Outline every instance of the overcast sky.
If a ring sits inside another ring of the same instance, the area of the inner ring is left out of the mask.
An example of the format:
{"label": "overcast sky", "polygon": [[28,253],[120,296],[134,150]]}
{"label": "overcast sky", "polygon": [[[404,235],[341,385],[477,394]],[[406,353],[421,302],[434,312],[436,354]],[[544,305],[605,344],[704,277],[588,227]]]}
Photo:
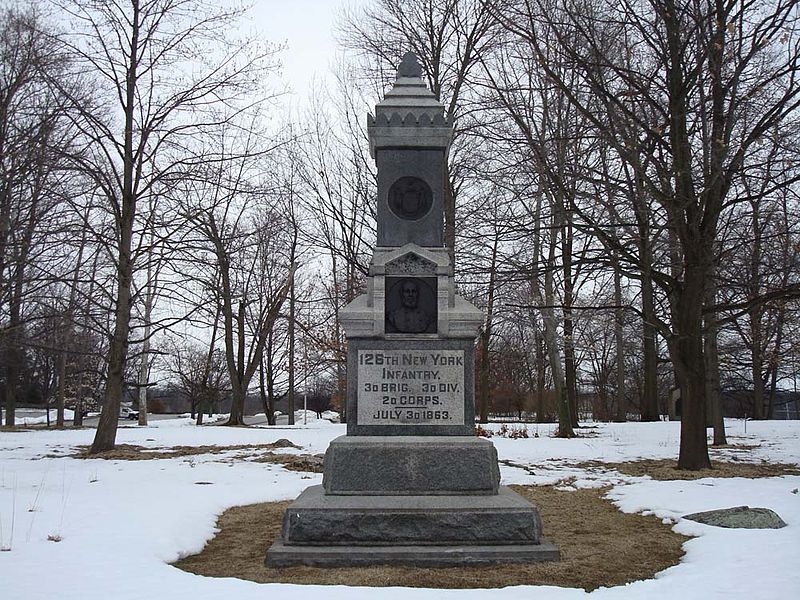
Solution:
{"label": "overcast sky", "polygon": [[371,0],[254,0],[252,13],[255,27],[270,41],[288,46],[281,54],[282,70],[282,80],[289,85],[294,93],[292,99],[293,104],[302,103],[307,94],[312,78],[326,79],[335,55],[336,47],[334,36],[334,25],[336,16],[346,6],[358,6],[367,3]]}

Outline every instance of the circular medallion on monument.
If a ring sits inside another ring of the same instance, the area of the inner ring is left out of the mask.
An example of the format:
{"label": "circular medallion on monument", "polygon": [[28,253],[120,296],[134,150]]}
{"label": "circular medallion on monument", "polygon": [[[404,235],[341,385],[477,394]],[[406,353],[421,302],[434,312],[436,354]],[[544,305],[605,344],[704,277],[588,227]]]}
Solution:
{"label": "circular medallion on monument", "polygon": [[404,176],[395,181],[389,189],[388,198],[389,207],[396,216],[405,220],[418,220],[428,213],[432,205],[432,191],[426,182],[419,178],[410,176]]}

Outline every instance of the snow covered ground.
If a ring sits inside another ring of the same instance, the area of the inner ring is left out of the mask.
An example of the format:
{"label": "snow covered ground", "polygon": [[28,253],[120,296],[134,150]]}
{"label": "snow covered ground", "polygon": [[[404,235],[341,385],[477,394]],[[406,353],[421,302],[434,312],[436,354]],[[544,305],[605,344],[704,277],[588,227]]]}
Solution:
{"label": "snow covered ground", "polygon": [[[642,458],[675,458],[680,434],[678,423],[599,424],[589,437],[571,440],[551,439],[552,426],[528,426],[530,439],[493,438],[502,462],[503,483],[540,484],[569,479],[573,487],[615,484],[608,496],[625,512],[648,512],[673,522],[677,532],[698,536],[685,543],[686,555],[681,563],[648,580],[592,592],[569,588],[524,586],[490,590],[437,590],[406,588],[364,588],[254,583],[235,579],[204,578],[173,568],[167,563],[200,550],[213,535],[216,517],[230,506],[294,498],[307,486],[321,482],[321,475],[288,471],[276,464],[249,462],[236,451],[153,460],[83,460],[63,457],[92,442],[94,430],[0,432],[0,549],[0,598],[7,600],[59,599],[104,600],[147,599],[234,600],[323,598],[327,600],[396,599],[476,599],[529,598],[562,600],[589,597],[593,599],[800,599],[800,475],[760,479],[710,479],[662,482],[574,467],[581,461],[617,462]],[[122,423],[116,442],[158,448],[174,446],[265,444],[285,437],[303,448],[301,453],[324,453],[330,440],[344,433],[344,426],[309,418],[307,425],[255,428],[195,427],[188,418],[154,421],[147,428]],[[757,446],[743,460],[800,463],[800,422],[748,422],[728,421],[729,442]],[[681,519],[682,514],[744,504],[774,509],[789,526],[779,530],[733,530],[716,528]],[[535,475],[521,467],[535,465]]]}
{"label": "snow covered ground", "polygon": [[[48,416],[45,410],[39,410],[17,409],[16,413],[15,424],[18,426],[42,425],[47,423]],[[65,421],[72,421],[74,417],[74,411],[68,409],[64,409],[64,417]],[[57,417],[57,411],[50,408],[49,413],[50,424],[55,425]]]}

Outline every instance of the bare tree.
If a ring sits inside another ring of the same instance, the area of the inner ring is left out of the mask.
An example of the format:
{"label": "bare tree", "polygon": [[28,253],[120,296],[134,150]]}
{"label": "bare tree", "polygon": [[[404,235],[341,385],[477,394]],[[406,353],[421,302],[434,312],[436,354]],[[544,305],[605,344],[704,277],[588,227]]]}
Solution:
{"label": "bare tree", "polygon": [[281,142],[270,142],[263,134],[259,110],[237,117],[237,126],[227,126],[208,139],[209,155],[176,180],[171,195],[186,226],[183,261],[179,271],[197,287],[196,306],[211,304],[222,321],[221,328],[225,357],[232,393],[232,406],[228,425],[243,425],[244,402],[252,379],[261,363],[270,334],[281,315],[281,308],[291,289],[295,266],[292,262],[295,234],[282,208],[283,183],[265,175],[277,172],[270,154]]}
{"label": "bare tree", "polygon": [[[543,0],[508,2],[495,12],[508,32],[529,41],[541,68],[605,137],[623,161],[634,167],[652,198],[662,206],[674,237],[680,262],[676,277],[666,271],[653,276],[668,294],[671,312],[670,323],[659,323],[668,344],[684,407],[678,467],[689,469],[709,468],[705,426],[705,374],[703,350],[703,308],[706,286],[714,270],[714,248],[720,216],[729,207],[734,178],[750,158],[757,139],[793,114],[800,103],[800,87],[794,84],[799,68],[800,44],[790,31],[797,19],[796,2],[778,0],[766,6],[753,2],[699,2],[688,4],[665,0],[644,5],[636,2],[610,3],[570,3],[568,11],[554,14],[551,5]],[[607,52],[608,39],[624,34],[626,43],[641,57],[632,66],[623,54]],[[572,64],[580,79],[566,78],[546,60],[553,47]],[[621,129],[635,122],[644,142],[631,147]],[[644,171],[635,156],[649,148],[653,159]],[[611,248],[621,245],[598,227],[596,232]],[[629,104],[632,97],[648,110],[632,111]],[[591,89],[591,105],[577,90]],[[542,38],[543,23],[551,34]]]}
{"label": "bare tree", "polygon": [[42,17],[35,9],[2,8],[0,15],[0,165],[0,354],[3,358],[0,370],[0,393],[5,405],[6,425],[14,427],[16,398],[19,393],[20,372],[26,360],[26,326],[37,301],[59,292],[57,282],[67,277],[64,267],[63,231],[70,218],[61,210],[66,204],[63,199],[73,191],[67,175],[58,163],[59,155],[72,145],[75,132],[70,127],[63,94],[59,90],[70,87],[72,81],[64,74],[68,61],[49,35]]}
{"label": "bare tree", "polygon": [[[800,150],[796,133],[788,128],[777,128],[765,135],[757,149],[761,159],[753,162],[737,176],[737,192],[744,201],[732,211],[721,227],[721,236],[725,243],[720,252],[720,264],[714,301],[710,310],[723,321],[718,328],[723,336],[735,335],[740,341],[742,353],[728,359],[728,364],[747,362],[748,372],[742,383],[753,389],[752,418],[770,418],[780,363],[786,361],[787,311],[798,302],[782,292],[798,284],[797,267],[798,257],[797,234],[792,224],[797,222],[798,206],[796,195],[798,171],[794,160]],[[737,306],[731,319],[727,306]]]}
{"label": "bare tree", "polygon": [[[343,331],[339,325],[338,310],[352,300],[361,292],[367,272],[371,246],[375,238],[375,180],[374,163],[369,156],[365,121],[358,113],[364,100],[354,91],[350,74],[340,68],[334,94],[325,95],[320,92],[312,98],[296,143],[288,150],[286,182],[291,182],[291,193],[299,202],[296,219],[303,218],[300,241],[306,247],[317,248],[325,254],[325,269],[329,275],[323,285],[327,307],[325,319],[333,326],[317,339],[335,364],[339,398],[343,398],[345,389],[346,347]],[[346,421],[345,405],[341,405],[342,417]]]}
{"label": "bare tree", "polygon": [[95,453],[114,448],[118,411],[123,392],[133,298],[132,287],[136,265],[134,249],[140,205],[161,181],[173,175],[185,156],[186,141],[199,132],[217,125],[218,112],[208,111],[210,105],[230,101],[253,88],[250,83],[264,73],[255,69],[265,67],[263,52],[251,52],[252,44],[226,39],[230,27],[241,12],[223,10],[198,0],[128,0],[118,3],[65,0],[58,5],[71,21],[63,41],[95,90],[95,101],[88,105],[76,97],[73,105],[80,115],[76,121],[87,144],[87,152],[74,158],[77,166],[94,179],[104,196],[106,208],[114,223],[114,237],[107,241],[107,253],[115,268],[114,322],[110,337],[107,380],[101,420],[90,452]]}
{"label": "bare tree", "polygon": [[177,342],[168,349],[169,358],[165,364],[174,377],[179,390],[189,399],[191,415],[196,418],[196,425],[202,425],[204,413],[210,414],[230,390],[224,353],[213,346],[214,339],[209,347],[196,343]]}

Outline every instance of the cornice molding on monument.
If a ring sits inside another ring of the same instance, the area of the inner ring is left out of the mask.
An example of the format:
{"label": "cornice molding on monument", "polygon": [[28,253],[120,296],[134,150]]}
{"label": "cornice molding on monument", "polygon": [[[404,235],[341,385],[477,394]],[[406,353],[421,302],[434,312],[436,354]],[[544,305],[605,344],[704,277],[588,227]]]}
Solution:
{"label": "cornice molding on monument", "polygon": [[367,125],[370,144],[370,152],[374,159],[376,149],[397,147],[440,148],[447,150],[452,138],[453,123],[445,117],[445,107],[427,87],[422,78],[422,70],[415,55],[410,52],[404,56],[398,69],[397,78],[391,90],[386,93],[383,100],[375,105],[375,115],[367,114]]}
{"label": "cornice molding on monument", "polygon": [[[376,248],[370,267],[370,275],[399,274],[411,274],[415,273],[437,275],[449,275],[451,270],[449,256],[445,249],[433,248],[425,248],[413,243],[408,243],[401,247],[392,249],[386,248]],[[420,269],[414,271],[404,270],[415,264]]]}

